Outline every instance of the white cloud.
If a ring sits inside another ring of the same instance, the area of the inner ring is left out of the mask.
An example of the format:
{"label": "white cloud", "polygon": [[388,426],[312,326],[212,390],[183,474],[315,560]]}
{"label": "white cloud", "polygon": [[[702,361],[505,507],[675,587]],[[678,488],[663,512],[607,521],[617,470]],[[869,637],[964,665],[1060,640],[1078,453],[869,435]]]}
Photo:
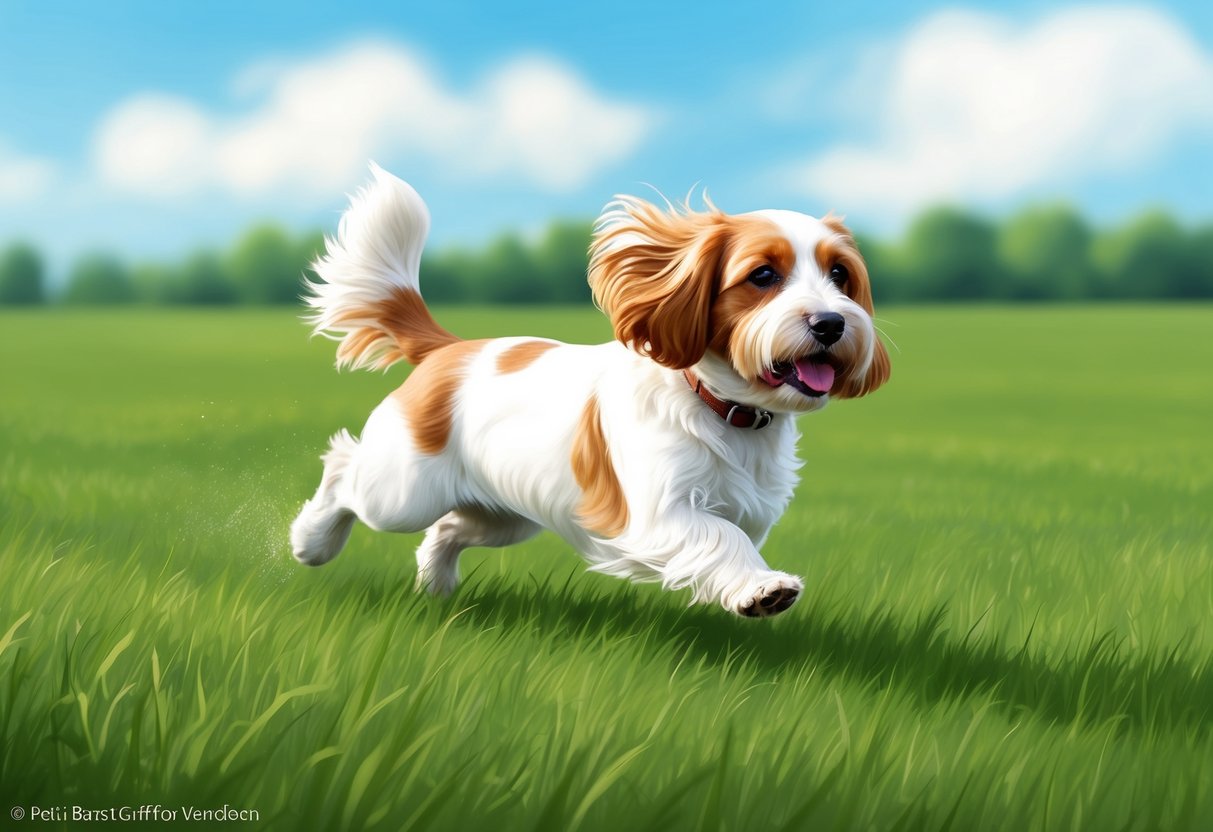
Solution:
{"label": "white cloud", "polygon": [[105,116],[94,138],[94,160],[103,181],[116,188],[153,196],[171,196],[215,188],[250,197],[273,192],[327,193],[348,188],[362,178],[369,158],[409,158],[467,176],[521,176],[550,191],[575,188],[606,166],[627,157],[647,134],[653,118],[643,106],[605,99],[568,68],[547,58],[523,57],[502,65],[467,92],[452,90],[419,57],[399,45],[365,41],[306,62],[256,64],[232,81],[238,97],[254,99],[254,106],[237,116],[210,112],[190,100],[158,94],[140,94],[121,103]]}
{"label": "white cloud", "polygon": [[109,114],[95,138],[94,151],[103,176],[109,182],[136,191],[175,194],[189,191],[206,183],[212,172],[208,156],[214,147],[215,129],[204,114],[186,100],[162,95],[144,95],[124,102]]}
{"label": "white cloud", "polygon": [[0,204],[21,202],[36,198],[46,192],[53,180],[56,172],[56,166],[50,160],[23,155],[13,150],[0,139]]}
{"label": "white cloud", "polygon": [[806,191],[860,209],[897,217],[934,200],[994,200],[1068,180],[1121,169],[1149,160],[1187,131],[1213,128],[1213,60],[1182,27],[1161,12],[1142,7],[1082,7],[1056,12],[1029,26],[1017,26],[993,14],[953,11],[937,13],[909,32],[893,51],[869,103],[878,137],[872,142],[834,144],[795,171]]}

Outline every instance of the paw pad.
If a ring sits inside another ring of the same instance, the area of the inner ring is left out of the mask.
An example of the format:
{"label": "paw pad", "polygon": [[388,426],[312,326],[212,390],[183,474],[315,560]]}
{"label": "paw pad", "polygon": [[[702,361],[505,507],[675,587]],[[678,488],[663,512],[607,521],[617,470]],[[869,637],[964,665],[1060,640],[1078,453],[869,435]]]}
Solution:
{"label": "paw pad", "polygon": [[758,618],[773,616],[786,610],[794,604],[799,594],[799,589],[780,585],[770,588],[763,588],[760,593],[751,599],[739,610],[740,614],[746,617]]}

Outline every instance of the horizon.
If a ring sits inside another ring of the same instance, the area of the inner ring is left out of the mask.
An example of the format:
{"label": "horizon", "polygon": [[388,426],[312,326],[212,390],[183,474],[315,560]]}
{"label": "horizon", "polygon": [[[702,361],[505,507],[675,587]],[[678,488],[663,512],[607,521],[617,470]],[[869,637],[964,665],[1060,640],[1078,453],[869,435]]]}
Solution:
{"label": "horizon", "polygon": [[[336,233],[336,223],[331,227],[291,227],[272,218],[265,218],[233,231],[233,235],[223,240],[206,241],[163,256],[129,256],[113,248],[100,247],[82,250],[67,260],[57,263],[35,244],[23,238],[0,239],[0,253],[18,245],[32,245],[36,254],[43,259],[44,274],[51,301],[64,294],[74,268],[85,261],[100,257],[116,259],[127,271],[161,267],[174,270],[196,256],[226,258],[249,236],[260,231],[271,230],[282,233],[294,244],[303,244],[320,233],[328,237]],[[1092,233],[1092,243],[1101,236],[1113,235],[1159,213],[1175,221],[1184,233],[1192,236],[1213,231],[1213,217],[1188,219],[1178,215],[1165,204],[1145,205],[1137,212],[1116,221],[1098,223],[1072,203],[1062,200],[1042,200],[1017,206],[1016,210],[1001,215],[967,206],[944,202],[927,205],[910,217],[906,225],[893,233],[873,233],[861,227],[852,228],[868,257],[867,247],[874,242],[885,252],[899,251],[905,247],[911,226],[920,218],[937,211],[956,211],[987,224],[996,236],[1003,233],[1015,217],[1051,209],[1073,211]],[[425,248],[425,259],[444,259],[452,255],[486,257],[494,245],[506,239],[517,240],[530,250],[537,246],[550,230],[594,221],[590,216],[553,216],[545,224],[522,231],[508,226],[497,229],[484,238],[470,241],[452,240],[436,243],[431,239]]]}

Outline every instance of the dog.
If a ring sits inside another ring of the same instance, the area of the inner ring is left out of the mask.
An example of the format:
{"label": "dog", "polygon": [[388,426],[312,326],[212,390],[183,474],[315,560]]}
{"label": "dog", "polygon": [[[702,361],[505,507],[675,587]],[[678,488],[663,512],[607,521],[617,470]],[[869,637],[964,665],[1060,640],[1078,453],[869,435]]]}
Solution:
{"label": "dog", "polygon": [[741,616],[768,617],[790,608],[804,588],[801,578],[770,568],[758,551],[791,499],[798,475],[796,415],[822,409],[830,400],[861,397],[887,382],[890,357],[875,331],[868,271],[851,234],[839,219],[774,209],[729,216],[706,199],[702,210],[620,196],[605,209],[594,227],[587,275],[596,303],[612,322],[616,341],[589,347],[529,336],[464,341],[435,322],[420,295],[419,270],[429,226],[428,209],[413,187],[372,164],[373,180],[355,195],[306,286],[312,330],[337,341],[337,367],[382,369],[404,359],[416,369],[372,412],[358,440],[343,429],[332,438],[318,489],[290,527],[293,554],[302,564],[321,565],[339,554],[356,519],[378,531],[427,532],[416,552],[418,589],[449,594],[459,582],[458,555],[469,546],[506,547],[550,528],[586,558],[594,571],[692,591],[692,602],[715,602]]}

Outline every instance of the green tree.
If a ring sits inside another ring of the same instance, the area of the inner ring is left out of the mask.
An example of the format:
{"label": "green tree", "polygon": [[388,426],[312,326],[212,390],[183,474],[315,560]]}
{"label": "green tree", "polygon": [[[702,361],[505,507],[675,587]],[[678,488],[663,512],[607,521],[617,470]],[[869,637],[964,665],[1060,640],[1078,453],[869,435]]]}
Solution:
{"label": "green tree", "polygon": [[1101,235],[1096,240],[1094,250],[1101,277],[1101,294],[1112,297],[1161,298],[1192,298],[1204,295],[1202,269],[1191,241],[1173,216],[1162,210],[1153,210],[1142,215],[1123,227]]}
{"label": "green tree", "polygon": [[559,303],[588,303],[592,297],[587,280],[588,252],[593,226],[592,221],[559,221],[551,224],[538,244],[533,248],[532,255],[538,280],[544,285],[545,293],[544,301]]}
{"label": "green tree", "polygon": [[1190,255],[1194,273],[1194,281],[1200,297],[1213,298],[1213,224],[1206,224],[1192,233],[1190,240]]}
{"label": "green tree", "polygon": [[297,303],[303,287],[302,283],[308,263],[298,244],[292,241],[281,228],[271,225],[262,225],[249,230],[236,244],[227,259],[227,270],[240,298],[248,302],[264,304],[276,304]]}
{"label": "green tree", "polygon": [[993,296],[1002,280],[996,249],[996,234],[993,226],[983,219],[954,208],[942,207],[928,210],[914,220],[908,232],[905,245],[907,266],[914,292],[919,297],[944,300],[982,299]]}
{"label": "green tree", "polygon": [[455,249],[423,254],[420,270],[420,281],[421,293],[428,303],[453,303],[468,302],[474,300],[469,282],[470,276],[475,272],[477,265],[466,251]]}
{"label": "green tree", "polygon": [[41,256],[31,245],[19,242],[11,245],[0,255],[0,304],[15,305],[26,305],[45,303],[44,268]]}
{"label": "green tree", "polygon": [[1046,205],[1027,208],[1002,225],[998,240],[998,253],[1004,267],[1006,282],[1004,296],[1016,299],[1075,299],[1089,294],[1094,278],[1094,271],[1091,259],[1091,230],[1077,213],[1066,205]]}
{"label": "green tree", "polygon": [[867,266],[874,300],[876,304],[901,301],[913,299],[914,288],[911,284],[903,256],[893,244],[862,234],[855,234],[856,244]]}
{"label": "green tree", "polygon": [[213,251],[199,250],[190,256],[182,266],[176,283],[173,301],[179,303],[205,305],[221,305],[234,303],[237,299],[237,292],[220,259]]}
{"label": "green tree", "polygon": [[512,233],[500,236],[487,248],[477,260],[473,281],[483,299],[492,303],[536,303],[545,301],[544,285],[537,272],[533,258],[518,236]]}
{"label": "green tree", "polygon": [[164,263],[144,262],[133,267],[131,271],[131,280],[136,299],[142,303],[161,304],[178,302],[178,293],[179,277],[175,267]]}
{"label": "green tree", "polygon": [[80,258],[72,268],[64,298],[67,303],[78,304],[115,304],[131,302],[136,298],[134,287],[130,276],[121,262],[112,255],[104,253],[93,253]]}

